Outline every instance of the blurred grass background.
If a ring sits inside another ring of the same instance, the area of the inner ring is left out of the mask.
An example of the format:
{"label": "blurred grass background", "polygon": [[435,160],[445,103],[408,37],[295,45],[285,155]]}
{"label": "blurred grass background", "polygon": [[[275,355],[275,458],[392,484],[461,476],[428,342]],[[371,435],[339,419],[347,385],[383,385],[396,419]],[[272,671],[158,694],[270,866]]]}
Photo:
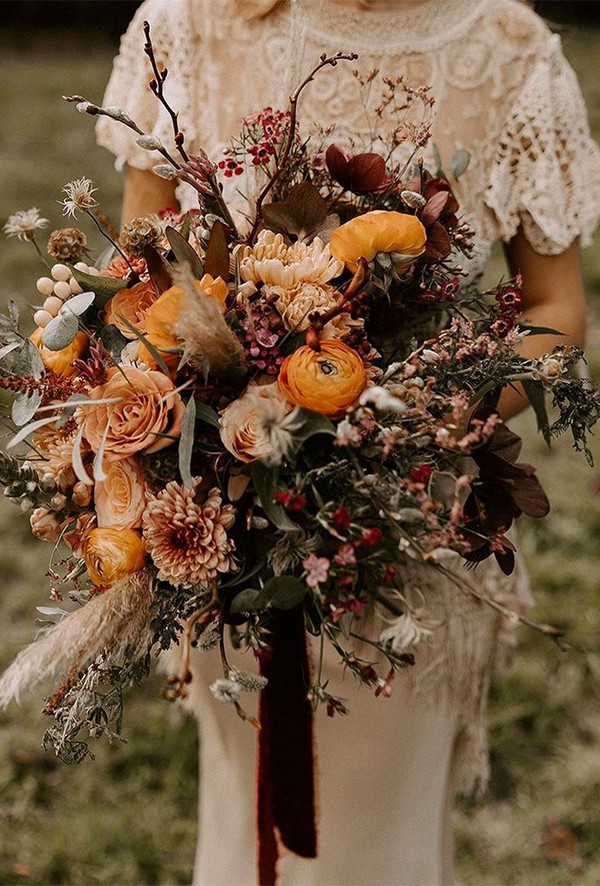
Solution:
{"label": "blurred grass background", "polygon": [[[516,428],[525,438],[524,459],[535,463],[552,502],[552,514],[541,524],[522,522],[520,549],[530,571],[536,599],[535,617],[564,627],[573,648],[566,654],[532,632],[520,633],[520,648],[512,670],[494,685],[490,717],[493,778],[483,806],[466,806],[458,813],[460,873],[467,884],[596,884],[600,882],[600,713],[598,684],[600,676],[600,473],[572,451],[568,440],[559,441],[549,453],[535,433],[531,417],[523,417]],[[197,772],[195,725],[161,700],[159,676],[130,696],[123,728],[129,743],[96,747],[97,759],[69,769],[38,750],[45,724],[39,692],[0,716],[0,884],[170,884],[190,882],[194,851]],[[14,211],[35,206],[52,222],[48,230],[64,225],[58,203],[64,183],[85,175],[95,180],[103,211],[118,221],[121,183],[108,154],[94,146],[93,121],[79,115],[59,97],[73,92],[100,101],[120,30],[136,3],[2,3],[21,15],[20,27],[0,34],[0,225]],[[47,547],[31,538],[27,518],[2,499],[0,505],[0,668],[4,668],[35,632],[35,606],[47,603]],[[600,3],[547,3],[542,11],[562,20],[565,51],[579,74],[596,138],[600,138]],[[0,243],[0,305],[13,296],[22,306],[36,302],[35,279],[43,271],[30,245],[4,240]],[[600,239],[583,255],[591,317],[588,353],[592,373],[600,379]],[[488,274],[493,281],[504,272],[497,254]],[[93,15],[101,5],[108,20],[100,30]],[[600,445],[594,440],[595,463],[600,466]],[[94,248],[95,232],[86,229]]]}

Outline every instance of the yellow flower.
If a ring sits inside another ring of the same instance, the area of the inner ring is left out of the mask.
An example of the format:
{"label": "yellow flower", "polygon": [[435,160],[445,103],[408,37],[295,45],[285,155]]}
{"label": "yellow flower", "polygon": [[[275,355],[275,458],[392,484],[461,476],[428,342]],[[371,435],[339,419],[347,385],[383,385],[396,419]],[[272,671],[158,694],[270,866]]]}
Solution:
{"label": "yellow flower", "polygon": [[37,327],[29,338],[38,350],[45,367],[60,376],[66,378],[70,378],[76,375],[78,371],[73,362],[80,358],[85,352],[89,343],[88,337],[84,332],[79,331],[72,342],[65,348],[57,351],[51,350],[43,345],[42,340],[43,328]]}
{"label": "yellow flower", "polygon": [[330,242],[331,255],[344,262],[347,268],[352,272],[356,271],[358,258],[362,257],[370,262],[378,252],[393,253],[417,257],[424,251],[427,235],[424,226],[415,216],[394,211],[375,210],[354,218],[342,225],[333,232]]}
{"label": "yellow flower", "polygon": [[[140,328],[145,337],[160,353],[171,372],[175,372],[180,360],[180,354],[167,352],[182,348],[182,340],[176,333],[176,328],[185,313],[188,297],[183,287],[175,285],[166,290],[147,308]],[[222,278],[206,274],[199,280],[195,281],[196,287],[201,297],[207,296],[217,302],[222,311],[224,311],[229,288]],[[139,351],[139,359],[152,368],[156,368],[157,362],[148,349],[142,344]]]}
{"label": "yellow flower", "polygon": [[288,357],[281,366],[278,383],[286,398],[293,404],[333,418],[338,417],[354,404],[365,387],[367,379],[364,365],[360,356],[356,351],[337,339],[320,341],[320,351],[316,351],[306,345],[301,347]]}
{"label": "yellow flower", "polygon": [[139,533],[131,529],[120,530],[107,528],[95,528],[88,533],[83,542],[83,555],[90,578],[95,586],[106,588],[128,575],[141,569],[146,563],[146,553],[145,544]]}

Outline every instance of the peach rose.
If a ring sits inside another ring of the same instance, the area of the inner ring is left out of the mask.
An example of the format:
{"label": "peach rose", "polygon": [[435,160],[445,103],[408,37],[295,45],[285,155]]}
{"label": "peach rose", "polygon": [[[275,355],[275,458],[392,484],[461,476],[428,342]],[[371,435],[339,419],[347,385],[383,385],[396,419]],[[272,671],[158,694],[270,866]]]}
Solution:
{"label": "peach rose", "polygon": [[141,519],[146,503],[146,490],[143,474],[135,458],[127,458],[119,461],[112,462],[106,471],[106,479],[102,481],[96,481],[94,488],[94,504],[99,528],[132,529],[141,526]]}
{"label": "peach rose", "polygon": [[38,350],[45,367],[60,376],[66,378],[74,377],[78,371],[73,362],[80,358],[86,352],[89,342],[88,336],[84,332],[79,331],[72,342],[65,348],[57,351],[51,350],[42,344],[42,328],[38,327],[29,338]]}
{"label": "peach rose", "polygon": [[350,271],[355,272],[357,268],[357,261],[361,256],[370,262],[378,252],[395,253],[417,257],[424,252],[427,235],[425,228],[418,218],[412,215],[394,211],[374,210],[354,218],[337,228],[331,236],[330,247],[332,255],[343,262]]}
{"label": "peach rose", "polygon": [[124,337],[131,340],[136,340],[135,333],[124,324],[121,318],[125,318],[135,329],[140,328],[147,310],[157,299],[156,292],[151,282],[140,282],[130,288],[126,288],[119,291],[107,302],[104,313],[105,324],[111,324],[117,327]]}
{"label": "peach rose", "polygon": [[[138,452],[153,453],[170,445],[180,434],[181,422],[185,407],[171,380],[161,372],[150,370],[146,371],[133,367],[113,367],[107,371],[108,381],[89,392],[90,404],[80,408],[79,419],[84,425],[84,435],[93,451],[97,453],[104,443],[105,459],[108,463],[124,459]],[[120,398],[119,402],[94,405],[93,401],[108,398]]]}
{"label": "peach rose", "polygon": [[[184,289],[178,285],[174,285],[162,293],[160,297],[147,309],[140,329],[151,345],[159,351],[169,369],[173,372],[177,369],[180,359],[180,353],[168,353],[174,350],[180,350],[182,343],[175,330],[182,318],[188,297]],[[195,281],[198,292],[202,297],[207,296],[216,301],[224,312],[228,289],[227,284],[219,277],[215,278],[206,274],[199,280]],[[142,343],[138,357],[149,366],[156,367],[157,362],[149,350]]]}
{"label": "peach rose", "polygon": [[94,585],[105,588],[132,573],[142,569],[146,561],[146,551],[145,544],[140,534],[132,529],[119,530],[108,528],[94,528],[86,536],[83,543],[83,555],[90,578]]}
{"label": "peach rose", "polygon": [[323,414],[332,418],[338,417],[354,404],[366,386],[367,378],[363,361],[356,351],[337,339],[320,341],[321,350],[317,352],[305,344],[283,361],[278,379],[279,386],[288,400],[295,405]]}
{"label": "peach rose", "polygon": [[268,425],[280,424],[291,408],[276,383],[271,384],[249,386],[243,396],[233,402],[223,410],[220,417],[221,439],[227,450],[242,462],[248,463],[265,458],[269,459],[272,455],[272,445]]}

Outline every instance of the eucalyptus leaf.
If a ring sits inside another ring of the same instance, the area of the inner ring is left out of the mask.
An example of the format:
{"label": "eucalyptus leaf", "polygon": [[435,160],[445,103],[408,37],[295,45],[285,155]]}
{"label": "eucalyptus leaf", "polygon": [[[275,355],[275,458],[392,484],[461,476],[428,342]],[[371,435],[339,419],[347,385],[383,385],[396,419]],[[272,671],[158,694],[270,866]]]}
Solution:
{"label": "eucalyptus leaf", "polygon": [[12,368],[14,373],[19,376],[28,375],[32,375],[35,379],[39,379],[45,371],[45,367],[42,358],[38,349],[30,339],[26,339]]}
{"label": "eucalyptus leaf", "polygon": [[471,157],[470,153],[466,149],[463,148],[456,150],[451,159],[450,164],[450,169],[453,176],[457,179],[465,172],[469,165]]}
{"label": "eucalyptus leaf", "polygon": [[277,491],[277,484],[279,473],[278,469],[268,467],[260,462],[255,462],[251,469],[253,484],[264,512],[269,519],[277,528],[287,531],[297,530],[300,526],[290,519],[282,505],[276,503],[274,499]]}
{"label": "eucalyptus leaf", "polygon": [[59,616],[60,618],[64,618],[70,614],[69,611],[62,609],[58,607],[54,607],[36,606],[36,610],[41,614],[47,616]]}
{"label": "eucalyptus leaf", "polygon": [[181,423],[181,428],[178,449],[178,465],[181,478],[184,485],[189,489],[193,489],[193,478],[191,472],[191,466],[194,442],[196,414],[196,402],[193,393],[189,398]]}
{"label": "eucalyptus leaf", "polygon": [[198,255],[186,238],[173,227],[167,226],[165,232],[172,251],[178,263],[188,263],[194,278],[199,279],[203,276],[204,271],[202,263]]}
{"label": "eucalyptus leaf", "polygon": [[8,307],[8,314],[10,318],[16,331],[18,328],[20,314],[19,309],[15,301],[12,299],[8,301],[7,309]]}
{"label": "eucalyptus leaf", "polygon": [[30,394],[24,393],[18,395],[12,403],[11,412],[11,416],[12,420],[17,427],[22,427],[32,420],[41,402],[42,397],[40,392],[33,390]]}
{"label": "eucalyptus leaf", "polygon": [[49,416],[32,422],[19,430],[6,445],[6,449],[10,449],[16,446],[28,437],[30,434],[39,429],[54,422],[55,420],[55,416]]}
{"label": "eucalyptus leaf", "polygon": [[79,330],[79,322],[77,316],[71,312],[67,314],[59,314],[51,320],[42,332],[42,342],[44,346],[53,351],[59,351],[67,347],[75,338]]}
{"label": "eucalyptus leaf", "polygon": [[123,350],[129,342],[129,341],[114,324],[110,324],[103,327],[98,336],[111,357],[119,362]]}
{"label": "eucalyptus leaf", "polygon": [[71,313],[77,316],[81,316],[94,302],[96,298],[96,293],[92,291],[88,291],[71,296],[63,305],[60,309],[59,314],[64,316],[66,314]]}
{"label": "eucalyptus leaf", "polygon": [[529,379],[522,380],[523,387],[534,411],[536,418],[538,431],[540,431],[549,448],[551,444],[551,437],[543,385],[540,381]]}
{"label": "eucalyptus leaf", "polygon": [[99,309],[103,307],[109,299],[113,297],[115,294],[128,286],[128,281],[124,279],[118,279],[101,275],[93,275],[82,272],[75,268],[71,268],[74,278],[84,291],[90,291],[95,293],[97,297],[96,304]]}
{"label": "eucalyptus leaf", "polygon": [[296,577],[291,575],[282,575],[274,577],[266,582],[261,592],[268,600],[269,605],[280,610],[288,610],[293,608],[300,604],[306,595],[308,590],[306,584]]}
{"label": "eucalyptus leaf", "polygon": [[196,419],[219,429],[220,427],[219,419],[217,413],[213,408],[206,404],[199,401],[196,405]]}
{"label": "eucalyptus leaf", "polygon": [[236,594],[231,604],[230,611],[233,615],[265,608],[265,599],[262,594],[262,590],[254,589],[246,589]]}
{"label": "eucalyptus leaf", "polygon": [[11,353],[15,350],[20,347],[21,343],[20,341],[14,341],[0,348],[0,361],[6,356]]}
{"label": "eucalyptus leaf", "polygon": [[313,436],[320,434],[327,434],[334,437],[336,433],[335,427],[329,418],[323,415],[303,408],[298,409],[299,426],[298,430],[294,432],[294,442],[293,455],[297,452],[303,443]]}

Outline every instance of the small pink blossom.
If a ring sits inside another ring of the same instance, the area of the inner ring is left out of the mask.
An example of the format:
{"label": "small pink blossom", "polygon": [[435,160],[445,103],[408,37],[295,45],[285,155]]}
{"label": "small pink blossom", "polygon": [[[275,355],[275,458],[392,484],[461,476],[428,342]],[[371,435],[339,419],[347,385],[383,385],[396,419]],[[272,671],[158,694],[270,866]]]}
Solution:
{"label": "small pink blossom", "polygon": [[340,546],[333,559],[336,564],[342,566],[356,565],[356,558],[353,545],[347,543]]}
{"label": "small pink blossom", "polygon": [[313,588],[327,581],[330,565],[329,559],[324,557],[318,557],[313,552],[301,562],[307,573],[306,578],[306,583],[309,587]]}

